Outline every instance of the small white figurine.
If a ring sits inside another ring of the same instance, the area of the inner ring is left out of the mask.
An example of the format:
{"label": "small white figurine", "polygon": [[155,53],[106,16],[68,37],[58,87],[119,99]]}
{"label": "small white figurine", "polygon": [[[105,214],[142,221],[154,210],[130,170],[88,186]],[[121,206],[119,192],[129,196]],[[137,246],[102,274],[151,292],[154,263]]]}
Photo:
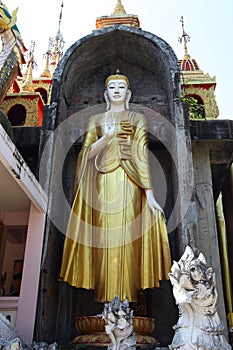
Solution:
{"label": "small white figurine", "polygon": [[105,329],[111,340],[109,347],[108,345],[108,350],[124,350],[128,349],[132,350],[136,350],[136,337],[134,332],[133,317],[133,310],[130,310],[128,301],[121,302],[117,294],[111,303],[105,304],[104,310],[102,316],[105,321]]}

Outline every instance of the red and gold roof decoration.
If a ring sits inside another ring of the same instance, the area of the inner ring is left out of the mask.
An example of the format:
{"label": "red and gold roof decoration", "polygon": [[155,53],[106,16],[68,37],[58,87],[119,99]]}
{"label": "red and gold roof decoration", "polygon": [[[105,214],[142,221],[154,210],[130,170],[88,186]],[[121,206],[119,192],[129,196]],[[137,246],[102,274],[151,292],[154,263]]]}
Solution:
{"label": "red and gold roof decoration", "polygon": [[44,103],[40,94],[41,93],[35,92],[23,92],[19,93],[8,93],[1,105],[1,109],[8,117],[8,114],[12,108],[19,105],[24,107],[26,111],[26,115],[25,122],[22,126],[26,127],[28,126],[32,127],[33,126],[42,126],[43,117],[44,109]]}
{"label": "red and gold roof decoration", "polygon": [[200,71],[200,69],[195,59],[191,59],[191,58],[189,59],[185,59],[179,60],[179,61],[182,71],[198,71],[196,70]]}
{"label": "red and gold roof decoration", "polygon": [[4,97],[0,106],[0,108],[4,111],[7,116],[10,112],[12,114],[10,115],[17,114],[19,107],[25,111],[24,121],[19,125],[14,123],[14,126],[41,126],[43,121],[44,105],[50,103],[51,93],[52,79],[54,71],[63,54],[64,41],[60,30],[62,17],[63,1],[61,3],[61,8],[59,18],[59,24],[57,33],[54,38],[49,38],[49,45],[46,54],[46,61],[44,70],[39,77],[33,79],[33,70],[36,65],[34,58],[34,54],[35,42],[31,41],[31,46],[27,61],[25,69],[22,76],[13,75],[11,86],[6,87]]}
{"label": "red and gold roof decoration", "polygon": [[116,24],[121,24],[129,27],[133,27],[140,28],[140,23],[137,15],[129,14],[127,14],[122,3],[121,4],[121,0],[117,0],[113,13],[109,16],[102,16],[97,18],[96,21],[96,29],[99,29],[115,25]]}
{"label": "red and gold roof decoration", "polygon": [[182,34],[179,40],[183,45],[183,59],[180,59],[179,62],[181,69],[181,87],[183,96],[192,96],[204,102],[204,107],[205,117],[210,119],[215,118],[219,115],[219,112],[215,97],[214,92],[216,85],[216,77],[211,77],[208,73],[204,73],[200,68],[196,60],[192,58],[188,52],[187,44],[190,39],[184,28],[184,22],[183,17],[181,17],[182,29]]}

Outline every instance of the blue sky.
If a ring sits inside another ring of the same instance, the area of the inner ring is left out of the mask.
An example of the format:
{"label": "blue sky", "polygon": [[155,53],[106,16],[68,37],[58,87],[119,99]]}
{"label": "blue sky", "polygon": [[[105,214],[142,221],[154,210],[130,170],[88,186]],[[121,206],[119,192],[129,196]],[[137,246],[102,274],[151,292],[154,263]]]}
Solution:
{"label": "blue sky", "polygon": [[[178,38],[181,34],[181,26],[180,17],[184,17],[186,31],[191,39],[188,45],[188,50],[191,57],[196,59],[201,69],[212,76],[216,76],[217,86],[215,93],[220,112],[220,118],[233,119],[233,47],[232,43],[233,29],[233,0],[198,0],[194,2],[183,0],[121,0],[128,14],[137,14],[143,30],[151,32],[167,41],[175,52],[178,58],[182,58],[183,54],[182,45],[178,43]],[[54,36],[57,31],[61,0],[6,0],[2,2],[7,5],[10,12],[19,6],[17,23],[25,44],[29,49],[31,40],[35,40],[35,57],[39,65],[35,76],[42,72],[41,63],[43,54],[47,49],[49,37]],[[92,32],[95,28],[96,16],[111,15],[117,0],[64,0],[63,15],[61,29],[65,42],[65,50],[78,39]]]}

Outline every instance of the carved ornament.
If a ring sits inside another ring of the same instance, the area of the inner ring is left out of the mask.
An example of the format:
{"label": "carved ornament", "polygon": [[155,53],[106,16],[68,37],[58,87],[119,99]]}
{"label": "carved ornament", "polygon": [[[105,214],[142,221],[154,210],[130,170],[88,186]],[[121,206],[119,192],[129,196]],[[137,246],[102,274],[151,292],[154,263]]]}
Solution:
{"label": "carved ornament", "polygon": [[214,93],[214,88],[212,87],[208,90],[201,88],[196,88],[193,86],[187,86],[185,90],[185,95],[196,95],[200,96],[204,103],[205,115],[207,119],[212,119],[217,118],[219,114],[219,110],[217,105]]}
{"label": "carved ornament", "polygon": [[48,95],[48,99],[47,104],[50,104],[51,95],[52,89],[51,90],[52,84],[50,82],[46,83],[47,82],[43,82],[35,83],[33,80],[33,84],[34,90],[41,88],[46,90]]}
{"label": "carved ornament", "polygon": [[19,104],[25,107],[26,111],[26,118],[24,126],[36,126],[38,122],[38,99],[34,99],[32,100],[28,98],[23,97],[19,95],[20,96],[2,101],[1,108],[6,115],[7,115],[10,109],[17,104]]}
{"label": "carved ornament", "polygon": [[208,267],[205,257],[201,252],[197,258],[194,254],[193,250],[187,245],[184,253],[178,262],[174,261],[169,275],[171,283],[173,286],[173,293],[176,303],[179,308],[179,318],[177,323],[173,328],[175,332],[172,343],[169,347],[170,350],[180,349],[181,350],[196,350],[200,349],[204,350],[217,349],[231,350],[231,346],[227,342],[223,333],[224,327],[220,320],[217,310],[217,302],[218,294],[216,288],[216,279],[214,271],[212,267]]}

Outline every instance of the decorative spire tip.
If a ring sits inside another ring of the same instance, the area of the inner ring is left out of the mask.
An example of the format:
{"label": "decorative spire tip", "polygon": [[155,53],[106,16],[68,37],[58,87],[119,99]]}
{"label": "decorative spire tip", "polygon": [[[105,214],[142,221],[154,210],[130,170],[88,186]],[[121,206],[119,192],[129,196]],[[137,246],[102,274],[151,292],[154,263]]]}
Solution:
{"label": "decorative spire tip", "polygon": [[185,32],[184,25],[184,19],[182,15],[180,21],[182,24],[182,35],[183,36],[179,37],[178,41],[181,43],[183,43],[184,54],[184,58],[182,59],[186,60],[188,60],[192,57],[188,54],[187,46],[187,42],[191,40],[190,39],[189,35]]}

